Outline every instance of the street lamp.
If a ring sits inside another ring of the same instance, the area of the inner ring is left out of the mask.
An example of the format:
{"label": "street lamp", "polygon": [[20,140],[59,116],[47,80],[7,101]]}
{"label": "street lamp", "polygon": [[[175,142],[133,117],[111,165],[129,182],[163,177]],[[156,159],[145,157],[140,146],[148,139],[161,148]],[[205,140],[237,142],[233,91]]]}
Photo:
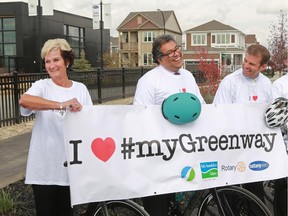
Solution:
{"label": "street lamp", "polygon": [[163,30],[165,36],[165,20],[163,11],[159,9],[156,9],[160,12],[161,12],[163,23]]}
{"label": "street lamp", "polygon": [[103,34],[104,24],[102,12],[103,12],[103,7],[102,9],[103,5],[102,0],[100,0],[100,46],[101,58],[100,67],[101,65],[101,70],[103,70]]}

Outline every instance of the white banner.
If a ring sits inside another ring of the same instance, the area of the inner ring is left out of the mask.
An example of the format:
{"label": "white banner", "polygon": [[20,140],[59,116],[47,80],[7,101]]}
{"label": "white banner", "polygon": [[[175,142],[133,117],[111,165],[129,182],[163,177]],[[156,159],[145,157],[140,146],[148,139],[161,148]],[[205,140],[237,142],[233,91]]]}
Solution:
{"label": "white banner", "polygon": [[37,16],[38,13],[37,12],[38,0],[28,0],[28,10],[29,16]]}
{"label": "white banner", "polygon": [[162,117],[161,106],[110,105],[85,106],[80,113],[66,113],[64,132],[70,182],[71,186],[71,197],[72,205],[106,200],[123,199],[175,192],[197,190],[207,188],[280,178],[288,175],[287,156],[282,136],[279,129],[271,129],[266,126],[264,120],[264,111],[268,105],[250,104],[232,104],[214,105],[208,104],[203,106],[200,116],[196,121],[183,125],[176,125],[172,124]]}
{"label": "white banner", "polygon": [[111,4],[103,4],[103,17],[104,25],[104,29],[110,29],[111,27]]}
{"label": "white banner", "polygon": [[97,2],[94,0],[92,6],[93,22],[93,29],[100,29],[100,5],[94,2]]}
{"label": "white banner", "polygon": [[97,1],[98,0],[94,0],[92,5],[93,23],[93,29],[100,29],[101,13],[102,12],[102,20],[104,24],[103,27],[103,29],[107,29],[111,28],[111,4],[103,4],[102,2],[102,11],[101,9],[101,4],[96,3]]}
{"label": "white banner", "polygon": [[53,4],[53,0],[43,0],[41,1],[42,11],[42,15],[47,16],[49,15],[52,16],[54,15]]}
{"label": "white banner", "polygon": [[[53,7],[53,0],[41,0],[40,2],[42,9],[42,15],[48,16],[46,15],[52,15],[54,14]],[[28,0],[28,10],[29,16],[37,16],[38,14],[37,8],[38,4],[38,0]]]}

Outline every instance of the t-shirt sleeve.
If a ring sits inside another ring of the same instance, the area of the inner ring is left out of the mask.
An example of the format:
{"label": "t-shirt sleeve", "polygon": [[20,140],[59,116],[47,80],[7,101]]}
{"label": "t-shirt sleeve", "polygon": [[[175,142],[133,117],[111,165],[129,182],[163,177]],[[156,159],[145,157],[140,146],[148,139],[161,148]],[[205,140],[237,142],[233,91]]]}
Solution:
{"label": "t-shirt sleeve", "polygon": [[153,85],[150,85],[152,84],[148,82],[147,83],[145,79],[140,79],[137,84],[135,93],[134,98],[133,105],[155,105],[155,98]]}
{"label": "t-shirt sleeve", "polygon": [[230,83],[224,80],[220,83],[220,84],[217,90],[213,100],[213,104],[228,104],[233,103],[233,98],[232,91],[233,93],[232,87]]}
{"label": "t-shirt sleeve", "polygon": [[[39,80],[32,84],[32,86],[23,94],[27,94],[35,96],[40,96],[40,98],[43,94],[43,85],[42,80]],[[30,114],[34,113],[34,111],[23,107],[21,105],[20,108],[20,112],[22,116],[27,116],[32,115]]]}
{"label": "t-shirt sleeve", "polygon": [[84,91],[85,89],[85,100],[84,105],[93,105],[93,103],[89,92],[86,86],[85,87]]}
{"label": "t-shirt sleeve", "polygon": [[[283,80],[279,80],[282,78],[279,79],[275,81],[274,82],[272,88],[272,95],[273,99],[275,99],[279,97],[281,97],[288,98],[288,91],[285,89],[288,89],[288,83],[288,79],[281,81]],[[283,82],[286,81],[287,81],[287,82]]]}

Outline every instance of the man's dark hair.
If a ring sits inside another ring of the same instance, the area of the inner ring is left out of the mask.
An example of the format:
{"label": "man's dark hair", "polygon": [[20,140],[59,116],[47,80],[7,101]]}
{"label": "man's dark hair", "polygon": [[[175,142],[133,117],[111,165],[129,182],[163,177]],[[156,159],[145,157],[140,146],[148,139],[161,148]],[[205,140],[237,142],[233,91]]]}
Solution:
{"label": "man's dark hair", "polygon": [[174,39],[171,35],[160,35],[154,39],[153,44],[152,50],[153,62],[159,64],[158,58],[159,59],[161,59],[163,54],[160,49],[163,44],[165,44],[170,41],[174,41],[176,43]]}
{"label": "man's dark hair", "polygon": [[246,52],[247,54],[255,56],[259,56],[261,57],[260,66],[265,65],[263,64],[268,64],[268,63],[270,59],[270,54],[267,48],[259,44],[257,44],[249,46]]}

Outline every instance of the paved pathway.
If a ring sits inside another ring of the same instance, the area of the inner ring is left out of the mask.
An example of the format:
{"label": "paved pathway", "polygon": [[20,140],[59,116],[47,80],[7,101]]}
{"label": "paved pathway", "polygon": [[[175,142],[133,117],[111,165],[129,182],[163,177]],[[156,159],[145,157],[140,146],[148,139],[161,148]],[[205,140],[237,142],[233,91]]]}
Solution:
{"label": "paved pathway", "polygon": [[25,176],[26,163],[28,154],[28,150],[30,141],[31,133],[25,133],[27,134],[20,135],[5,139],[0,141],[0,188],[2,188],[21,179]]}

